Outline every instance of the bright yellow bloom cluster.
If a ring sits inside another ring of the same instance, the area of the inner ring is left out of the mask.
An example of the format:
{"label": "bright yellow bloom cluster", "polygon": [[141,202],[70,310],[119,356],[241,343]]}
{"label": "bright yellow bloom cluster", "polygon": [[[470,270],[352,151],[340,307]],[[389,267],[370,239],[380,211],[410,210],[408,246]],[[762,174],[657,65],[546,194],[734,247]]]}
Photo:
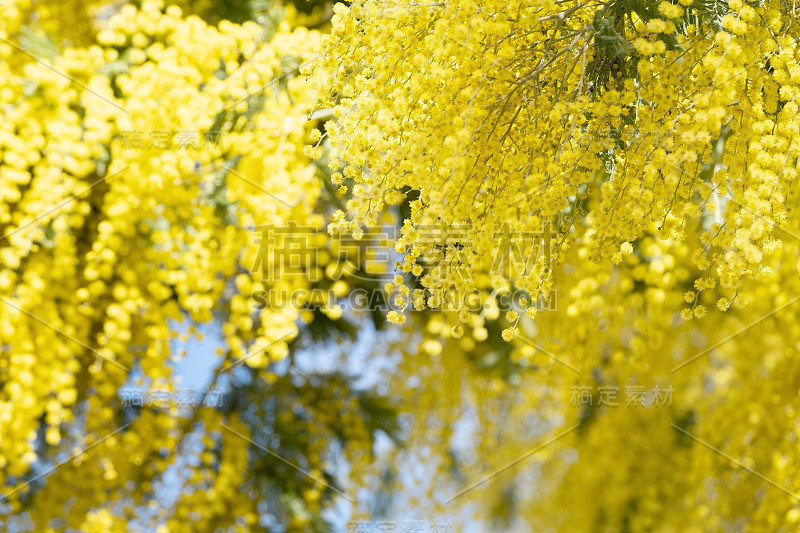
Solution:
{"label": "bright yellow bloom cluster", "polygon": [[[402,255],[384,289],[390,296],[389,322],[402,323],[424,357],[403,357],[394,386],[415,409],[405,422],[415,445],[442,455],[431,491],[459,465],[476,477],[498,471],[465,499],[506,494],[511,468],[539,442],[566,431],[557,446],[536,449],[541,474],[520,516],[538,529],[664,531],[730,529],[744,523],[754,531],[788,530],[800,520],[798,363],[800,328],[789,311],[799,301],[797,184],[800,72],[795,13],[778,0],[755,5],[733,0],[718,8],[695,0],[618,2],[457,0],[441,3],[360,0],[336,7],[330,37],[286,24],[209,24],[159,0],[98,10],[99,3],[17,1],[0,5],[0,263],[0,519],[13,521],[24,507],[39,530],[124,531],[131,521],[155,531],[196,531],[199,523],[238,532],[259,529],[261,479],[293,475],[282,498],[289,531],[309,531],[331,491],[324,482],[330,441],[346,436],[344,455],[357,470],[369,459],[370,435],[389,416],[366,417],[344,383],[298,385],[267,367],[286,358],[303,325],[321,316],[303,306],[313,302],[332,324],[344,316],[336,300],[355,288],[346,243],[326,238],[327,200],[344,202],[328,230],[348,234],[374,255],[376,245],[363,226],[393,225],[396,213],[408,212],[393,250]],[[220,369],[239,362],[268,393],[233,413],[201,408],[183,420],[173,406],[130,413],[120,405],[119,389],[128,384],[174,392],[176,323],[221,325]],[[305,453],[304,472],[269,463],[262,472],[247,430],[258,416],[295,431],[290,445]],[[471,463],[452,448],[465,397],[473,401],[481,435]],[[302,264],[275,263],[258,228],[291,229],[283,242]],[[181,478],[175,509],[155,504],[168,472]],[[306,293],[323,286],[319,295],[267,306],[256,295]],[[320,104],[336,111],[324,134],[311,113]],[[36,484],[37,461],[64,464]],[[66,26],[86,23],[87,33],[71,38]],[[668,388],[671,403],[658,405],[653,395]],[[507,500],[495,506],[508,517]]]}
{"label": "bright yellow bloom cluster", "polygon": [[[170,378],[174,321],[210,322],[213,311],[221,313],[227,364],[240,360],[259,369],[288,355],[288,345],[297,335],[301,309],[291,305],[255,309],[251,294],[266,287],[262,270],[252,269],[261,250],[254,227],[264,224],[294,225],[323,229],[325,220],[314,211],[321,191],[315,167],[303,150],[317,132],[308,117],[317,98],[312,85],[299,76],[299,66],[310,59],[319,42],[319,33],[282,24],[276,30],[250,22],[238,25],[223,21],[215,28],[158,0],[147,0],[138,9],[127,4],[103,24],[95,45],[61,48],[51,59],[21,45],[0,44],[0,105],[5,113],[0,129],[0,260],[4,266],[0,276],[0,485],[8,484],[14,509],[26,492],[23,477],[40,455],[38,430],[46,432],[45,454],[53,450],[76,421],[74,414],[84,412],[80,424],[89,435],[109,435],[120,426],[119,389],[140,369],[137,385],[175,390]],[[98,483],[84,478],[87,498],[64,519],[73,527],[88,531],[110,527],[102,509],[87,516],[98,490],[121,490],[132,480],[140,496],[151,490],[148,479],[168,467],[161,450],[173,450],[183,427],[173,412],[138,416],[132,429],[92,450]],[[21,4],[1,5],[0,10],[17,13],[0,21],[2,35],[14,44],[27,15]],[[230,458],[228,487],[239,486],[247,441],[226,446]],[[58,482],[38,494],[43,519],[60,515]],[[307,278],[276,279],[270,288],[290,291],[311,286]]]}
{"label": "bright yellow bloom cluster", "polygon": [[[800,485],[792,474],[798,467],[797,323],[798,281],[798,122],[796,104],[800,79],[797,19],[784,2],[770,1],[757,5],[734,1],[713,14],[701,2],[479,2],[459,0],[445,3],[359,1],[337,10],[321,67],[337,74],[328,81],[326,104],[337,104],[338,122],[328,127],[348,201],[330,231],[356,232],[394,204],[411,204],[396,251],[405,255],[397,270],[409,285],[408,308],[453,311],[421,314],[425,336],[418,348],[431,359],[408,371],[430,377],[414,436],[419,448],[439,447],[442,477],[453,469],[452,429],[463,414],[463,397],[473,389],[478,399],[508,386],[508,404],[501,404],[502,422],[492,425],[493,401],[476,408],[480,421],[472,478],[503,472],[465,498],[464,506],[496,497],[500,516],[509,517],[504,489],[534,486],[518,514],[537,530],[722,531],[741,526],[751,531],[775,531],[797,527]],[[549,312],[521,313],[555,288],[558,302]],[[508,381],[470,376],[473,363],[502,375]],[[576,388],[589,388],[593,403],[573,403]],[[503,307],[502,296],[519,289],[528,297]],[[544,430],[532,437],[525,424],[535,413]],[[655,405],[653,391],[671,390],[670,404]],[[600,391],[617,391],[616,404],[599,403]],[[567,429],[569,435],[542,450],[538,444]],[[520,458],[540,466],[535,483]],[[431,484],[431,501],[441,494],[438,475]],[[503,234],[517,235],[521,243],[510,247]],[[509,348],[498,347],[498,324]],[[434,504],[433,514],[453,508]]]}
{"label": "bright yellow bloom cluster", "polygon": [[[0,36],[4,39],[9,39],[26,27],[33,28],[47,33],[47,38],[58,40],[58,45],[63,44],[71,46],[86,46],[91,43],[96,31],[95,19],[110,17],[118,8],[120,4],[105,0],[14,0],[0,4],[0,15],[3,21]],[[30,38],[32,34],[23,30],[24,38]]]}
{"label": "bright yellow bloom cluster", "polygon": [[[340,120],[329,130],[342,167],[341,178],[353,196],[330,230],[347,232],[372,223],[385,207],[409,199],[412,212],[398,246],[404,257],[400,271],[419,280],[435,304],[451,291],[460,295],[481,287],[478,274],[488,270],[516,289],[529,294],[531,304],[550,294],[553,273],[575,236],[575,227],[586,227],[590,261],[615,257],[624,241],[636,245],[654,223],[658,237],[684,239],[683,223],[666,227],[666,216],[704,221],[703,248],[694,258],[703,275],[695,283],[699,292],[720,284],[734,292],[743,279],[764,275],[761,258],[781,245],[775,230],[791,219],[786,200],[796,194],[797,122],[792,96],[798,89],[795,40],[782,3],[773,1],[758,9],[734,3],[715,30],[698,11],[665,1],[629,16],[615,11],[621,3],[524,2],[508,5],[465,0],[440,4],[355,2],[350,9],[338,6],[322,67],[337,74],[324,87],[336,102]],[[493,268],[504,254],[502,232],[529,238],[508,272]],[[543,227],[552,230],[542,254]],[[420,272],[423,260],[436,266]],[[600,200],[589,205],[587,197],[594,193]],[[436,238],[427,235],[427,228],[436,228]]]}
{"label": "bright yellow bloom cluster", "polygon": [[[432,516],[453,516],[471,507],[478,510],[473,519],[489,522],[505,515],[529,526],[560,531],[594,531],[600,524],[612,530],[628,524],[632,531],[725,531],[729,523],[746,522],[750,531],[773,531],[796,526],[799,484],[792,474],[798,467],[797,344],[800,340],[800,327],[795,319],[800,291],[796,261],[799,241],[792,240],[765,260],[774,270],[773,278],[743,285],[738,298],[750,300],[749,307],[722,314],[711,310],[724,291],[719,285],[699,293],[687,290],[699,274],[690,260],[703,244],[648,237],[639,240],[635,249],[612,268],[586,260],[591,248],[585,243],[570,248],[554,282],[559,289],[556,307],[519,323],[519,337],[503,349],[502,342],[473,338],[449,339],[447,317],[429,312],[420,315],[419,329],[427,335],[418,348],[428,357],[409,357],[394,384],[401,392],[409,376],[420,376],[425,386],[408,386],[406,400],[420,406],[412,428],[413,448],[397,450],[397,464],[426,459],[416,455],[430,446],[442,458],[419,506]],[[470,444],[454,451],[455,434],[467,403],[480,419],[469,438],[459,428],[457,440]],[[453,480],[451,495],[496,471],[502,472],[447,505],[442,504],[443,479]],[[697,302],[693,309],[707,308],[709,313],[687,323],[677,312],[687,297]],[[523,503],[510,511],[502,492],[513,486]],[[688,235],[702,231],[702,223],[691,221],[684,228]],[[681,222],[670,214],[665,223],[670,227]],[[485,323],[497,336],[497,320]],[[454,463],[461,475],[453,476]]]}

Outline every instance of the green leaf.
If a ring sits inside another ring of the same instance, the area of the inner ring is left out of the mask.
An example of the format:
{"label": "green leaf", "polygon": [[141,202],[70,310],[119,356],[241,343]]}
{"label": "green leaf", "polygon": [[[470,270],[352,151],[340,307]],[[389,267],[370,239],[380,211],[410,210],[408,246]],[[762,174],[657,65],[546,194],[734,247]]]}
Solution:
{"label": "green leaf", "polygon": [[618,33],[615,27],[615,15],[611,15],[606,18],[602,18],[600,13],[596,13],[593,24],[595,35],[595,46],[599,58],[606,62],[612,62],[624,56],[629,55],[630,44]]}
{"label": "green leaf", "polygon": [[112,78],[125,73],[129,72],[129,63],[122,59],[118,59],[114,61],[105,64],[98,69],[98,73]]}
{"label": "green leaf", "polygon": [[21,31],[20,44],[22,48],[32,54],[38,59],[46,59],[52,63],[58,54],[57,45],[51,37],[44,33],[38,34],[28,26],[22,26]]}

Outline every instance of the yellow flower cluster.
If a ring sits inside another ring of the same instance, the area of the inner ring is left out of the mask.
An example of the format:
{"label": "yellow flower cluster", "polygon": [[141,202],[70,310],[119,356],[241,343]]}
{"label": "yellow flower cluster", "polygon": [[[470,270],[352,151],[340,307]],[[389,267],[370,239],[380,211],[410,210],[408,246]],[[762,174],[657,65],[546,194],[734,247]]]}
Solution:
{"label": "yellow flower cluster", "polygon": [[[95,20],[103,16],[107,18],[115,11],[114,3],[108,0],[13,0],[0,4],[0,16],[3,20],[0,36],[4,39],[10,39],[25,26],[46,32],[49,38],[59,40],[59,44],[74,46],[87,46],[91,43],[96,31]],[[4,47],[10,46],[5,42]]]}
{"label": "yellow flower cluster", "polygon": [[[269,224],[324,228],[324,219],[315,212],[321,188],[314,164],[303,151],[318,133],[308,117],[317,98],[313,85],[299,75],[299,66],[310,59],[319,43],[319,33],[282,24],[274,32],[250,21],[241,25],[223,21],[215,28],[158,0],[146,0],[139,9],[127,4],[102,24],[94,45],[61,47],[53,58],[0,42],[0,106],[5,112],[0,131],[0,299],[0,484],[13,489],[7,500],[15,510],[28,490],[22,484],[34,461],[46,459],[76,422],[75,413],[85,404],[80,424],[89,435],[108,435],[120,427],[119,388],[141,369],[138,385],[172,390],[174,322],[208,323],[218,311],[228,348],[222,366],[241,360],[257,369],[286,356],[301,319],[313,319],[293,305],[256,310],[250,295],[266,284],[253,266],[260,251],[255,226]],[[134,481],[139,498],[153,489],[147,480],[168,467],[161,451],[174,449],[182,426],[174,411],[139,415],[132,429],[91,452],[102,460],[84,481],[86,497],[65,520],[69,526],[85,531],[111,529],[103,508],[88,514],[99,490],[124,492],[125,482]],[[16,44],[33,4],[2,4],[1,37]],[[240,483],[247,442],[226,445],[226,454],[227,492]],[[67,498],[55,482],[35,498],[45,524],[62,510],[49,504]],[[307,278],[276,279],[274,288],[290,291],[311,286]],[[46,436],[46,448],[37,448],[40,429]],[[43,25],[50,11],[39,5]]]}
{"label": "yellow flower cluster", "polygon": [[[686,290],[699,275],[691,259],[703,244],[648,236],[621,248],[622,260],[614,267],[587,261],[591,246],[584,242],[567,250],[554,283],[559,288],[557,308],[538,314],[535,321],[520,321],[519,334],[506,355],[499,343],[448,339],[446,317],[430,313],[419,321],[426,338],[418,348],[429,357],[408,358],[395,386],[401,391],[408,376],[420,376],[426,385],[409,387],[407,400],[420,403],[412,430],[415,447],[397,452],[400,465],[430,445],[443,459],[427,488],[431,514],[477,508],[474,520],[490,522],[506,509],[498,497],[507,486],[529,487],[531,472],[536,473],[536,490],[512,516],[528,526],[568,531],[595,531],[599,523],[612,530],[627,525],[634,531],[725,531],[728,523],[746,522],[751,531],[773,531],[796,526],[798,482],[791,474],[798,468],[797,440],[798,382],[796,348],[800,333],[795,317],[800,286],[796,262],[799,241],[791,241],[767,259],[775,278],[743,285],[738,298],[752,301],[746,310],[709,314],[687,323],[676,312],[687,297],[710,309],[722,293],[719,286],[700,292]],[[436,505],[442,479],[451,479],[453,464],[459,465],[462,479],[479,480],[488,473],[503,469],[503,473],[446,505]],[[480,419],[472,439],[459,436],[475,445],[453,459],[453,432],[468,402]],[[691,235],[703,230],[701,221],[687,221],[684,230]],[[668,228],[680,225],[681,220],[671,215],[664,221]],[[579,402],[575,390],[590,389],[591,395]],[[498,508],[485,504],[498,500]]]}
{"label": "yellow flower cluster", "polygon": [[[399,1],[378,4],[367,0],[337,7],[321,68],[336,73],[324,87],[340,118],[329,131],[341,168],[340,181],[353,196],[329,230],[351,232],[373,223],[384,208],[408,199],[412,208],[397,249],[405,255],[399,270],[408,279],[417,278],[436,304],[444,293],[482,290],[479,273],[488,271],[530,296],[530,303],[548,295],[562,251],[574,240],[576,227],[588,227],[589,260],[613,259],[618,263],[621,242],[635,243],[654,227],[658,237],[685,239],[684,223],[666,227],[666,216],[704,221],[703,248],[695,256],[701,275],[696,284],[700,292],[718,283],[734,292],[744,279],[766,275],[761,259],[782,245],[777,230],[792,219],[786,204],[796,194],[797,122],[793,97],[798,88],[794,29],[781,2],[770,2],[757,9],[734,1],[715,32],[697,11],[665,0],[647,12],[650,18],[620,15],[616,27],[605,11],[589,3],[523,2],[508,5],[465,0],[443,5]],[[540,235],[543,227],[551,227],[547,253],[541,253],[541,239],[531,239],[520,249],[518,266],[506,272],[491,268],[503,254],[501,234]],[[437,228],[437,238],[426,238],[426,228]],[[437,265],[422,273],[422,260]],[[621,24],[625,32],[606,35]]]}
{"label": "yellow flower cluster", "polygon": [[[727,11],[709,16],[697,2],[629,3],[645,10],[612,20],[605,9],[624,3],[547,2],[488,3],[459,0],[442,4],[359,1],[337,8],[321,67],[337,74],[327,82],[325,104],[337,103],[337,122],[328,126],[348,204],[329,230],[356,233],[394,205],[409,202],[410,212],[395,250],[405,256],[397,270],[409,287],[404,296],[396,280],[390,287],[418,311],[425,336],[418,345],[428,361],[408,363],[430,382],[408,396],[422,399],[413,442],[439,448],[442,477],[453,469],[452,429],[463,413],[463,398],[470,393],[483,400],[507,386],[509,403],[483,402],[472,479],[503,470],[481,490],[463,496],[465,508],[528,482],[538,462],[536,492],[518,513],[532,528],[559,531],[723,531],[739,525],[755,532],[796,528],[798,517],[798,369],[798,236],[798,85],[800,78],[797,17],[784,2],[727,2]],[[618,405],[570,405],[574,387],[621,390],[640,386],[649,402]],[[548,312],[521,313],[554,288],[558,304]],[[675,391],[669,406],[652,405],[654,387]],[[524,432],[534,409],[546,430],[533,438]],[[521,288],[530,299],[503,308],[502,295]],[[532,447],[576,426],[569,435],[532,455]],[[504,232],[534,238],[509,251]],[[529,463],[516,481],[507,467],[524,456]],[[503,422],[492,426],[492,410],[499,403]],[[442,479],[436,475],[430,487],[432,501]],[[479,378],[470,375],[475,363],[486,370]],[[498,501],[501,518],[509,515],[505,501]],[[492,343],[500,334],[509,347]]]}

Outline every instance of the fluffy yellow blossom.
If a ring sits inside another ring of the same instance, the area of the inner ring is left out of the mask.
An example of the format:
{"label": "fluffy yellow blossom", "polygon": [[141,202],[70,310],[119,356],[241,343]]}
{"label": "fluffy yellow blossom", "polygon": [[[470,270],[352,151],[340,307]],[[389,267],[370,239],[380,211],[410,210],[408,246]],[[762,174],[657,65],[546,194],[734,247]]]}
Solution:
{"label": "fluffy yellow blossom", "polygon": [[683,16],[684,10],[681,6],[675,5],[668,1],[661,1],[658,5],[658,9],[659,13],[670,19],[676,19]]}
{"label": "fluffy yellow blossom", "polygon": [[[5,114],[0,130],[0,256],[4,269],[0,282],[0,464],[4,514],[26,501],[38,528],[59,520],[63,528],[84,531],[122,531],[126,523],[91,497],[101,493],[112,500],[141,499],[170,462],[162,451],[175,452],[183,421],[170,409],[126,415],[118,391],[134,377],[175,392],[170,362],[182,356],[172,327],[179,322],[206,323],[219,318],[227,362],[262,368],[287,356],[302,310],[286,305],[253,309],[248,300],[264,284],[271,257],[253,269],[263,255],[254,226],[262,224],[293,224],[323,231],[324,221],[314,209],[321,193],[312,163],[303,153],[319,122],[307,119],[318,96],[309,80],[298,75],[300,64],[313,56],[321,38],[318,32],[281,25],[270,34],[256,22],[211,26],[157,0],[146,0],[138,7],[116,3],[99,16],[99,2],[9,2],[0,5],[0,36],[24,46],[0,45],[0,102]],[[214,522],[245,471],[247,441],[235,438],[219,459],[215,505],[189,506]],[[81,463],[56,469],[42,489],[24,483],[37,461],[51,461],[83,432],[87,442],[77,442]],[[288,277],[267,281],[270,290],[287,292],[310,288],[312,280]],[[320,305],[332,321],[342,316],[339,305]],[[73,494],[71,479],[82,479],[84,493]],[[71,500],[69,517],[58,503]],[[234,513],[251,504],[229,503]],[[347,291],[334,286],[334,299]],[[248,346],[261,351],[248,358]],[[43,29],[55,35],[51,44]]]}
{"label": "fluffy yellow blossom", "polygon": [[503,340],[509,342],[518,337],[519,335],[519,329],[515,327],[510,327],[502,330],[502,336]]}
{"label": "fluffy yellow blossom", "polygon": [[647,23],[647,31],[654,33],[667,33],[672,34],[675,30],[675,25],[671,21],[667,21],[663,19],[658,18],[654,19],[650,19]]}

